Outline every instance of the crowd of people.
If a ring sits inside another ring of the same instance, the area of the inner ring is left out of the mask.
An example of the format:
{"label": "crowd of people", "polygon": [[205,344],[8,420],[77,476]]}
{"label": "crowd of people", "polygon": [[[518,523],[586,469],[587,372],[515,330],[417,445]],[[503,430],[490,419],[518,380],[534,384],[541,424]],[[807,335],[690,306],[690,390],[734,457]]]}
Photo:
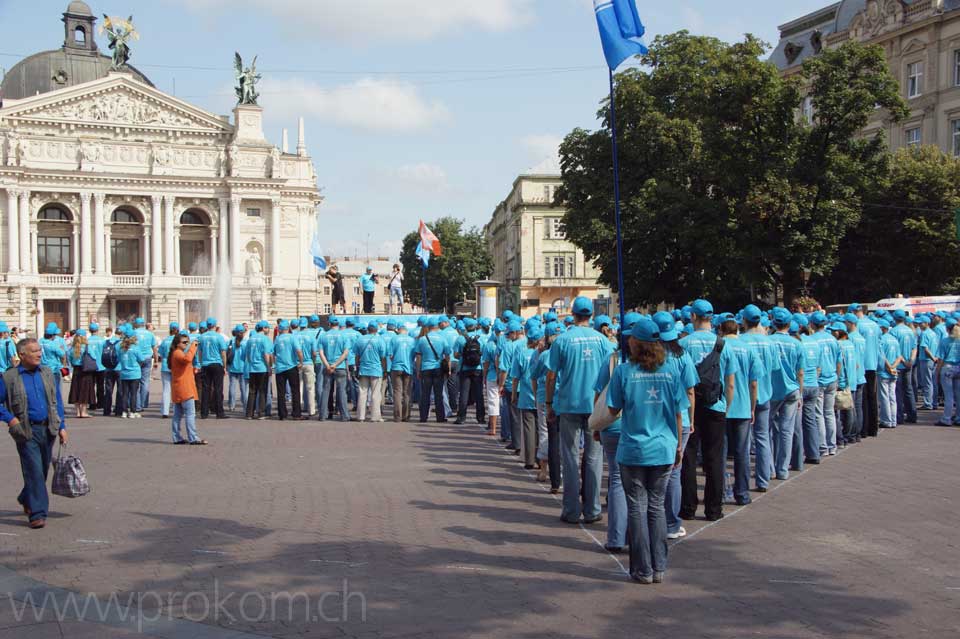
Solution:
{"label": "crowd of people", "polygon": [[[722,519],[724,503],[750,504],[752,492],[766,492],[773,478],[780,480],[885,429],[917,421],[917,409],[936,410],[943,396],[942,426],[960,423],[960,313],[937,312],[910,317],[905,311],[867,313],[855,303],[844,314],[798,313],[749,305],[736,314],[716,312],[707,300],[651,316],[628,312],[622,326],[606,315],[595,316],[591,300],[579,297],[563,319],[552,312],[525,320],[510,311],[495,319],[423,316],[414,322],[330,316],[324,329],[318,316],[234,326],[228,339],[213,316],[202,322],[170,323],[167,336],[159,340],[141,318],[102,332],[97,322],[73,333],[69,344],[52,323],[38,343],[42,363],[59,398],[61,377],[70,375],[69,400],[81,420],[97,409],[107,416],[137,419],[148,405],[151,370],[159,366],[162,383],[161,416],[171,418],[173,444],[206,445],[197,432],[196,418],[225,418],[227,410],[242,412],[246,419],[384,421],[383,407],[391,405],[394,422],[409,422],[415,406],[420,421],[465,423],[472,406],[476,420],[562,498],[561,521],[573,524],[600,522],[604,458],[607,466],[607,551],[629,553],[631,578],[643,583],[661,583],[667,564],[667,541],[685,536],[682,521],[694,518],[701,503],[706,520]],[[5,325],[0,322],[0,368],[17,371],[22,341],[13,348]],[[702,494],[697,486],[697,465],[705,475]],[[0,405],[8,399],[0,383]]]}

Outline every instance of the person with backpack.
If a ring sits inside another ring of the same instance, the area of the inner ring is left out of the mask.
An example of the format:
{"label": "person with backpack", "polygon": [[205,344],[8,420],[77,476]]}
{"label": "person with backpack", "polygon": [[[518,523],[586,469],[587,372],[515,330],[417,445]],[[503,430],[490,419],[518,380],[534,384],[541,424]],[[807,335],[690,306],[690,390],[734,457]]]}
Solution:
{"label": "person with backpack", "polygon": [[698,449],[702,449],[702,463],[705,480],[703,499],[705,516],[710,522],[723,518],[724,467],[723,446],[726,433],[726,415],[728,407],[733,398],[735,375],[740,371],[736,358],[726,350],[724,340],[712,332],[713,306],[708,300],[698,299],[691,304],[691,318],[695,331],[681,340],[680,345],[695,363],[700,382],[696,385],[694,418],[691,433],[683,454],[681,477],[681,503],[680,518],[687,520],[694,519],[698,504],[696,464]]}
{"label": "person with backpack", "polygon": [[228,394],[228,407],[229,411],[235,411],[239,402],[239,408],[245,412],[248,398],[247,372],[245,351],[246,345],[244,325],[237,324],[232,331],[232,338],[228,346],[226,355],[227,373],[229,377]]}
{"label": "person with backpack", "polygon": [[103,409],[103,416],[110,416],[119,417],[121,413],[121,394],[119,381],[120,353],[121,336],[119,326],[115,333],[107,326],[104,345],[100,360],[104,368],[103,376],[104,382]]}
{"label": "person with backpack", "polygon": [[455,355],[461,362],[459,374],[459,400],[457,424],[465,424],[468,407],[472,404],[476,407],[476,419],[479,424],[483,424],[485,420],[484,402],[482,393],[483,381],[482,359],[483,349],[481,342],[481,333],[477,330],[478,322],[470,317],[464,321],[466,331],[464,335],[459,336],[456,342]]}

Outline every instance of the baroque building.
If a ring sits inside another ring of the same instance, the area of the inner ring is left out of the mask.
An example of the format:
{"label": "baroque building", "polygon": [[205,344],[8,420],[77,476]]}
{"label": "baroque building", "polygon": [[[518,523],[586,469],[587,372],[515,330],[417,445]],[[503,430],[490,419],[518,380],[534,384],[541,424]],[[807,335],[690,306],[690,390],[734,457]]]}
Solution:
{"label": "baroque building", "polygon": [[257,105],[237,105],[232,118],[213,114],[158,90],[134,67],[112,72],[110,59],[99,52],[94,37],[95,17],[85,2],[74,0],[63,15],[65,38],[62,48],[30,56],[13,67],[3,78],[0,111],[0,320],[36,332],[50,320],[72,328],[94,319],[111,324],[141,315],[158,326],[175,319],[192,322],[211,313],[215,287],[229,291],[219,319],[223,326],[264,317],[288,317],[312,312],[318,305],[317,276],[309,251],[321,200],[315,169],[306,151],[302,118],[295,153],[266,141],[262,126],[263,110]]}
{"label": "baroque building", "polygon": [[[882,134],[890,149],[923,144],[939,146],[945,153],[960,157],[960,0],[842,0],[780,26],[780,40],[770,59],[787,76],[799,74],[803,62],[826,47],[837,47],[850,40],[882,46],[892,74],[897,79],[911,113],[902,123],[892,124],[879,109],[863,132],[868,136]],[[816,116],[811,101],[806,99],[802,108],[802,117],[811,118]]]}
{"label": "baroque building", "polygon": [[484,233],[495,265],[491,279],[501,283],[498,292],[498,313],[510,308],[526,318],[552,309],[562,314],[569,313],[573,301],[578,295],[594,299],[598,314],[608,312],[610,305],[610,288],[598,283],[599,271],[565,235],[562,224],[565,210],[555,205],[555,193],[562,183],[560,168],[556,160],[547,160],[517,177],[507,198],[497,206],[489,223],[484,226]]}

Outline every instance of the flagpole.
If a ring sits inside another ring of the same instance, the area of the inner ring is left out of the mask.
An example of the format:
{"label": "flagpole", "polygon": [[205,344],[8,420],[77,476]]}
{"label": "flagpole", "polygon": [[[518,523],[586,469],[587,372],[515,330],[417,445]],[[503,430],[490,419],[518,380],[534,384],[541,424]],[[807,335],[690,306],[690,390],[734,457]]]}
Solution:
{"label": "flagpole", "polygon": [[[614,178],[615,215],[617,267],[619,310],[620,318],[619,323],[622,331],[625,327],[625,300],[623,266],[623,248],[621,224],[619,163],[617,141],[615,97],[613,69],[609,69],[610,103],[610,112]],[[627,354],[625,349],[621,349],[622,361],[626,361]]]}
{"label": "flagpole", "polygon": [[421,258],[422,287],[422,308],[424,312],[427,312],[427,298],[426,275],[427,266]]}

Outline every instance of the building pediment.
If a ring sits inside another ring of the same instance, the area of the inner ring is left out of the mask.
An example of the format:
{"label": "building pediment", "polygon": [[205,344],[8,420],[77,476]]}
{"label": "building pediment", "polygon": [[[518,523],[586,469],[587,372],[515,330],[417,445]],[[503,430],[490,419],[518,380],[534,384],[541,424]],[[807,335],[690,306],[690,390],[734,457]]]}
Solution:
{"label": "building pediment", "polygon": [[219,117],[137,81],[122,73],[111,73],[108,77],[80,85],[15,101],[0,110],[0,125],[26,124],[31,126],[46,125],[62,129],[143,130],[221,136],[231,136],[234,127]]}
{"label": "building pediment", "polygon": [[904,46],[902,50],[902,54],[905,55],[917,52],[922,51],[926,48],[926,43],[918,38],[913,38]]}

